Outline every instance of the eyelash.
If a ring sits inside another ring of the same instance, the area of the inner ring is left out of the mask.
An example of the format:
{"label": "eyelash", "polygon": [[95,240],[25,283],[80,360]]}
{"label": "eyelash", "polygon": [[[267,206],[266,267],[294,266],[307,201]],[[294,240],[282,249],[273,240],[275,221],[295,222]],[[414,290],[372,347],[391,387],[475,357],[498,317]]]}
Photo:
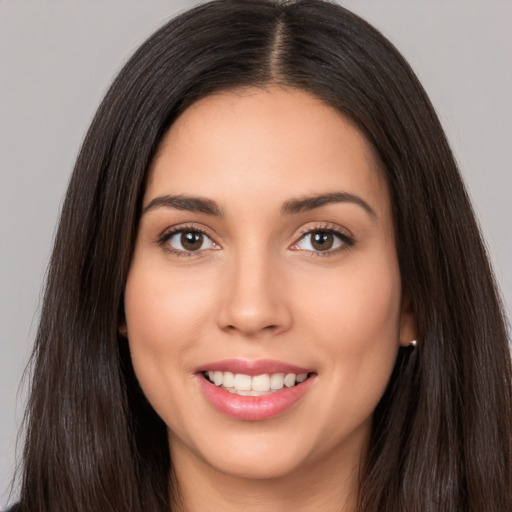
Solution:
{"label": "eyelash", "polygon": [[157,241],[157,243],[167,251],[179,257],[191,257],[196,256],[203,251],[189,251],[176,249],[167,244],[170,239],[177,234],[182,233],[199,233],[210,240],[216,245],[211,236],[204,230],[195,225],[178,225],[180,226],[175,226],[167,230],[161,235]]}
{"label": "eyelash", "polygon": [[323,233],[332,235],[340,241],[341,245],[333,249],[329,249],[324,251],[306,250],[303,252],[309,252],[311,257],[328,257],[338,253],[349,249],[355,245],[355,239],[335,224],[324,224],[322,225],[318,225],[302,229],[297,240],[293,243],[291,247],[297,246],[300,242],[304,240],[306,236],[316,233]]}
{"label": "eyelash", "polygon": [[[331,224],[326,224],[302,229],[297,239],[289,248],[293,250],[302,250],[292,248],[296,246],[308,236],[317,233],[323,233],[332,235],[340,241],[341,245],[333,249],[328,249],[324,251],[316,250],[303,250],[303,252],[309,252],[311,257],[326,257],[331,256],[336,253],[350,249],[355,243],[354,238],[348,235],[335,225]],[[213,242],[213,244],[218,245],[206,231],[195,225],[179,225],[171,228],[166,231],[158,238],[157,242],[161,247],[165,246],[165,250],[180,257],[191,257],[196,256],[205,250],[190,251],[175,249],[166,243],[174,236],[179,233],[199,233]]]}

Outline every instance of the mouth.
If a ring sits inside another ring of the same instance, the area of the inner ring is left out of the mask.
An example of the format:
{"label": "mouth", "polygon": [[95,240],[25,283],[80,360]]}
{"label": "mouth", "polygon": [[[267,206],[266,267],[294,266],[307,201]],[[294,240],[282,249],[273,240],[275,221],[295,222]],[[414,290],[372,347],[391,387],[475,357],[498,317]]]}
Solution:
{"label": "mouth", "polygon": [[318,374],[314,371],[275,361],[258,361],[231,360],[211,363],[196,370],[196,376],[204,397],[220,413],[239,420],[265,420],[279,415],[295,408],[314,386]]}
{"label": "mouth", "polygon": [[210,371],[202,371],[202,376],[211,383],[218,387],[223,389],[230,393],[242,396],[263,396],[271,394],[281,390],[294,387],[300,384],[313,375],[313,372],[299,373],[265,373],[253,376],[241,373],[235,373],[227,371]]}

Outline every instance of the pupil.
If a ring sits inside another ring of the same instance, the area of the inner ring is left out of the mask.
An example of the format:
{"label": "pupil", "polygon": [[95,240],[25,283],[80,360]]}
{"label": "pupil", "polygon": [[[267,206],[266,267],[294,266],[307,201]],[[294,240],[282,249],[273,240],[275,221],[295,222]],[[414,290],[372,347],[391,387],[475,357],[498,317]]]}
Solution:
{"label": "pupil", "polygon": [[193,251],[197,250],[201,247],[203,240],[203,234],[196,232],[186,232],[181,235],[181,243],[183,247],[187,250]]}
{"label": "pupil", "polygon": [[327,250],[331,248],[333,244],[333,234],[326,232],[316,232],[312,237],[312,245],[316,250],[323,251]]}

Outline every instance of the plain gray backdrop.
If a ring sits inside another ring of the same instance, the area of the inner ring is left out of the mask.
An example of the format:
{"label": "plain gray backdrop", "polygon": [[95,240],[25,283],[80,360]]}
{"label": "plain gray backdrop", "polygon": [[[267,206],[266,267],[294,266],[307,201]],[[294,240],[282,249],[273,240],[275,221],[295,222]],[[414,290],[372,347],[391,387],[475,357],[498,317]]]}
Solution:
{"label": "plain gray backdrop", "polygon": [[[110,82],[123,63],[145,38],[178,11],[195,3],[187,0],[85,0],[71,2],[67,0],[0,0],[0,414],[0,507],[7,502],[7,487],[14,471],[16,437],[24,409],[26,389],[19,386],[37,328],[40,294],[62,198],[80,145],[92,116]],[[512,304],[512,179],[510,169],[512,158],[512,2],[508,0],[475,1],[379,0],[350,0],[342,3],[371,22],[392,40],[413,66],[434,103],[455,153],[481,223],[498,279],[506,299],[509,318]]]}

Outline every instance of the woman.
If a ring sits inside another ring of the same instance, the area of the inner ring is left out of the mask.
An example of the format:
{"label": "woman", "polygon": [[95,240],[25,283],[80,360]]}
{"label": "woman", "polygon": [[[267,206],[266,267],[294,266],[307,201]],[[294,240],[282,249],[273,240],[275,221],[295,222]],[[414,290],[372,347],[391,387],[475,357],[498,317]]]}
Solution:
{"label": "woman", "polygon": [[33,385],[29,404],[19,511],[219,510],[504,511],[511,509],[511,377],[507,335],[500,303],[468,198],[436,115],[412,71],[388,41],[363,21],[338,6],[315,0],[285,3],[255,0],[218,1],[199,6],[170,22],[145,43],[122,70],[99,109],[81,150],[65,201],[51,265],[34,357]]}

